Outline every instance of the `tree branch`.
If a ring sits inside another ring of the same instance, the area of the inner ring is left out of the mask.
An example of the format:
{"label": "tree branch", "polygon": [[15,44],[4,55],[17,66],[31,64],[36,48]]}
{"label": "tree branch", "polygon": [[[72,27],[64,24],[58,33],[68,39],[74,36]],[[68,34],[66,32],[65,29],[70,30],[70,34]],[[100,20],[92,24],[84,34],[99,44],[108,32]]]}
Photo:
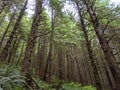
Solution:
{"label": "tree branch", "polygon": [[38,35],[35,37],[40,37],[48,34],[52,31],[47,31],[49,32],[39,35]]}
{"label": "tree branch", "polygon": [[102,33],[103,31],[103,35],[105,31],[108,26],[113,20],[117,19],[117,17],[110,19],[107,23],[103,29]]}
{"label": "tree branch", "polygon": [[112,40],[116,34],[114,34],[107,40],[108,42]]}

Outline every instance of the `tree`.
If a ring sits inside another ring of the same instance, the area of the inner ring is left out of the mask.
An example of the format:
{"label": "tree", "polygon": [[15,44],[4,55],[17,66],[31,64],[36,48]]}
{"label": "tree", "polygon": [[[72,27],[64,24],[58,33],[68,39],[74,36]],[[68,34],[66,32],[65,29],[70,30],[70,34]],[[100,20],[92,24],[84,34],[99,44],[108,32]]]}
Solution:
{"label": "tree", "polygon": [[82,5],[80,8],[80,2],[76,1],[76,3],[79,15],[82,29],[86,43],[86,45],[89,55],[90,60],[93,70],[95,81],[95,85],[97,88],[97,90],[101,90],[102,87],[101,86],[100,79],[97,66],[96,65],[95,59],[94,59],[92,50],[90,41],[88,37],[88,33],[87,32],[85,23],[84,18],[83,14],[82,16],[82,10],[81,9]]}
{"label": "tree", "polygon": [[91,4],[90,0],[84,0],[83,2],[86,6],[86,7],[91,19],[91,23],[92,23],[97,36],[99,40],[99,42],[104,53],[105,57],[106,60],[110,70],[114,79],[113,83],[115,80],[116,86],[113,86],[113,89],[115,90],[119,90],[120,89],[119,85],[120,87],[119,83],[120,85],[120,72],[114,56],[109,45],[107,41],[103,35],[103,30],[100,25],[99,20],[97,16],[95,11],[94,10],[92,3]]}
{"label": "tree", "polygon": [[9,53],[9,50],[15,35],[17,34],[17,30],[21,21],[25,11],[27,4],[28,0],[26,0],[24,5],[20,12],[19,16],[12,31],[7,42],[2,51],[0,55],[0,61],[3,62],[1,61],[6,61],[6,59]]}
{"label": "tree", "polygon": [[25,74],[29,74],[30,73],[30,69],[31,59],[33,52],[36,42],[37,34],[38,26],[41,18],[42,8],[42,1],[36,0],[36,5],[34,17],[32,24],[31,29],[28,40],[27,45],[25,50],[25,54],[23,62],[22,72]]}

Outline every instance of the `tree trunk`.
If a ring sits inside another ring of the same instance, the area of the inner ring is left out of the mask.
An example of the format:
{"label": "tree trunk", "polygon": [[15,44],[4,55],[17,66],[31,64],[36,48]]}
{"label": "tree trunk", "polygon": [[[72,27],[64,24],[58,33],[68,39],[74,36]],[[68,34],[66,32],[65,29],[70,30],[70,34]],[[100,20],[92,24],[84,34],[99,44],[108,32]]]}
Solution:
{"label": "tree trunk", "polygon": [[34,48],[36,43],[37,35],[38,25],[40,22],[42,10],[42,1],[38,0],[36,0],[36,5],[34,17],[32,24],[30,33],[26,47],[25,51],[25,55],[23,61],[23,65],[22,70],[23,74],[29,74],[30,72],[30,68],[32,57],[33,51],[34,53]]}
{"label": "tree trunk", "polygon": [[20,64],[20,60],[22,60],[23,55],[22,57],[24,51],[25,43],[24,41],[20,43],[23,43],[21,45],[21,49],[20,54],[18,58],[16,63],[16,67]]}
{"label": "tree trunk", "polygon": [[[39,66],[36,67],[38,72],[37,73],[39,79],[42,79],[43,71],[43,65],[45,60],[45,56],[46,44],[46,36],[43,36],[39,38],[38,48],[37,57],[37,65]],[[45,29],[41,30],[43,31],[42,34],[46,33]]]}
{"label": "tree trunk", "polygon": [[11,49],[9,55],[8,54],[8,59],[7,60],[8,64],[13,64],[15,57],[16,52],[17,50],[20,39],[20,37],[18,36],[16,36],[16,39],[15,39]]}
{"label": "tree trunk", "polygon": [[87,8],[87,10],[90,16],[91,20],[92,23],[97,36],[99,40],[99,42],[104,53],[106,61],[107,61],[109,67],[113,77],[116,83],[116,86],[113,86],[113,90],[120,90],[120,71],[118,67],[114,56],[108,43],[104,36],[102,28],[100,26],[98,18],[96,15],[96,14],[93,9],[93,7],[90,1],[91,0],[86,0],[82,1],[84,2]]}
{"label": "tree trunk", "polygon": [[9,38],[6,44],[1,53],[0,58],[0,62],[1,62],[5,61],[9,53],[9,50],[11,46],[13,40],[17,32],[17,30],[21,21],[25,11],[27,4],[28,0],[26,0],[24,5],[21,11],[20,12],[19,16],[16,22],[12,32],[11,33]]}
{"label": "tree trunk", "polygon": [[5,13],[2,17],[0,21],[0,27],[2,23],[5,18],[5,17],[7,13],[5,11]]}
{"label": "tree trunk", "polygon": [[[53,38],[54,34],[53,36],[54,28],[54,12],[52,7],[52,16],[51,27],[51,31],[50,44],[48,55],[48,57],[46,61],[45,72],[44,73],[43,80],[45,80],[45,82],[47,78],[49,79],[46,81],[50,82],[51,80],[51,73],[52,67],[51,69],[52,62],[52,58],[53,44]],[[47,76],[47,75],[48,73],[48,77],[45,76]]]}
{"label": "tree trunk", "polygon": [[63,67],[64,63],[63,62],[64,58],[63,60],[64,56],[63,58],[64,54],[63,56],[63,51],[60,47],[60,49],[57,49],[58,57],[58,76],[59,80],[63,80],[64,76],[63,69],[64,69]]}
{"label": "tree trunk", "polygon": [[30,86],[31,86],[33,90],[37,89],[37,87],[32,83],[34,83],[31,79],[31,75],[30,71],[31,73],[31,68],[30,67],[32,62],[33,56],[35,52],[34,53],[37,38],[37,33],[39,24],[41,19],[42,9],[42,2],[43,4],[42,0],[36,0],[36,3],[35,12],[32,24],[31,29],[28,40],[25,51],[25,55],[23,61],[22,72],[26,77],[26,83]]}
{"label": "tree trunk", "polygon": [[86,28],[86,27],[83,16],[82,17],[81,9],[79,5],[79,3],[77,0],[76,3],[78,10],[81,24],[82,29],[84,36],[86,44],[87,49],[89,56],[90,60],[93,70],[95,81],[95,85],[97,89],[97,90],[101,90],[102,89],[99,76],[98,69],[96,65],[95,60],[93,56],[93,52],[92,51],[91,46],[88,35]]}
{"label": "tree trunk", "polygon": [[76,48],[74,48],[75,56],[75,61],[78,73],[77,74],[78,79],[79,77],[78,82],[83,83],[83,78],[82,77],[81,70],[80,65],[81,67],[80,58],[78,58],[79,53],[78,52]]}
{"label": "tree trunk", "polygon": [[5,30],[5,32],[4,32],[0,42],[0,50],[1,52],[2,44],[7,33],[12,22],[15,15],[15,14],[14,12],[10,19],[10,21]]}

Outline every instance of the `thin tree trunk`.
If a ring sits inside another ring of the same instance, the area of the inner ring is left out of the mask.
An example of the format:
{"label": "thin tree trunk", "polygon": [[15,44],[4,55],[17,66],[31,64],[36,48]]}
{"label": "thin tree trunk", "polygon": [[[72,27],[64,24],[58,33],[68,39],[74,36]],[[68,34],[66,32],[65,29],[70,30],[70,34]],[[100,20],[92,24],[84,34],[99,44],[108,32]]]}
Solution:
{"label": "thin tree trunk", "polygon": [[1,52],[2,44],[3,42],[5,37],[8,32],[10,26],[13,20],[15,14],[14,12],[10,19],[10,21],[5,30],[5,32],[4,32],[0,42],[0,50]]}
{"label": "thin tree trunk", "polygon": [[20,54],[16,63],[16,67],[20,64],[20,60],[22,60],[22,56],[24,51],[25,42],[23,40],[22,44]]}
{"label": "thin tree trunk", "polygon": [[83,79],[81,74],[80,63],[80,58],[78,58],[78,54],[79,54],[76,49],[77,48],[74,48],[75,56],[75,61],[78,73],[77,74],[78,79],[79,78],[78,82],[83,83]]}
{"label": "thin tree trunk", "polygon": [[12,42],[14,38],[17,33],[17,30],[21,21],[25,11],[28,1],[29,0],[26,0],[24,5],[20,12],[19,16],[16,22],[12,32],[11,33],[9,38],[7,42],[0,55],[0,62],[1,62],[5,61],[9,53],[9,50],[11,46]]}
{"label": "thin tree trunk", "polygon": [[[38,65],[37,68],[38,72],[37,72],[39,79],[42,79],[41,75],[43,74],[43,64],[45,63],[43,63],[45,59],[45,55],[46,45],[45,47],[46,43],[46,36],[44,36],[40,38],[39,42],[38,51],[37,56],[38,54],[37,59],[38,64],[37,62]],[[43,30],[42,34],[46,33],[45,32],[45,30]],[[41,42],[40,43],[40,41],[41,41]],[[41,46],[41,47],[40,48],[40,46]]]}
{"label": "thin tree trunk", "polygon": [[0,19],[0,26],[2,24],[3,20],[4,20],[7,13],[5,12],[4,16],[3,14],[1,21]]}
{"label": "thin tree trunk", "polygon": [[70,63],[70,59],[69,50],[67,50],[66,53],[67,65],[67,81],[71,81],[70,75],[71,76],[70,74],[71,72],[70,69],[71,71]]}
{"label": "thin tree trunk", "polygon": [[7,59],[8,64],[14,64],[12,63],[14,60],[15,59],[11,57],[14,57],[15,54],[19,43],[19,39],[21,39],[17,36],[16,35],[16,39],[15,39],[11,49],[9,54],[8,57],[8,61]]}
{"label": "thin tree trunk", "polygon": [[[51,80],[51,71],[52,67],[51,69],[52,62],[52,58],[53,44],[53,38],[54,34],[53,36],[54,28],[54,16],[53,7],[52,10],[52,19],[51,23],[52,27],[51,25],[51,31],[50,44],[48,55],[48,57],[46,61],[46,64],[44,73],[43,80],[45,80],[45,82],[47,78],[49,79],[46,81],[50,82]],[[48,77],[46,77],[47,73],[48,75]]]}
{"label": "thin tree trunk", "polygon": [[86,43],[87,50],[89,55],[90,60],[93,70],[95,81],[95,85],[97,89],[97,90],[101,90],[102,89],[101,85],[98,71],[97,67],[95,63],[95,59],[94,59],[92,51],[90,42],[88,36],[88,35],[85,24],[81,11],[80,7],[79,6],[79,2],[77,1],[76,3],[78,10],[80,18],[81,25],[84,36]]}
{"label": "thin tree trunk", "polygon": [[[6,4],[2,5],[1,3],[0,8],[0,15],[2,13],[5,8]],[[1,8],[1,6],[2,6],[2,7]]]}
{"label": "thin tree trunk", "polygon": [[[63,74],[64,66],[64,56],[63,49],[62,48],[58,49],[60,48],[57,49],[58,55],[58,76],[59,80],[63,80],[64,78],[64,72]],[[61,44],[60,43],[60,45],[61,45]]]}
{"label": "thin tree trunk", "polygon": [[20,37],[18,37],[16,43],[15,47],[14,48],[13,54],[11,60],[11,65],[15,64],[16,61],[14,61],[18,58],[16,57],[18,48],[19,47]]}

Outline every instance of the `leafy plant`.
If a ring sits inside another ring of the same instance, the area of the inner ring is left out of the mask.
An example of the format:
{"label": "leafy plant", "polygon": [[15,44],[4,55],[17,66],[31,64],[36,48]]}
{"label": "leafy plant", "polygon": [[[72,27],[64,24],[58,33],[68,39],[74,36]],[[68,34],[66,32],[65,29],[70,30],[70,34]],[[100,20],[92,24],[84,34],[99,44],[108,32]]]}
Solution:
{"label": "leafy plant", "polygon": [[64,83],[62,86],[62,90],[96,90],[94,87],[90,86],[82,86],[81,84],[72,82],[70,83]]}
{"label": "leafy plant", "polygon": [[24,90],[23,87],[26,83],[25,84],[24,78],[26,77],[14,75],[13,76],[3,77],[0,78],[0,88],[4,90],[22,90],[20,89]]}
{"label": "leafy plant", "polygon": [[[26,90],[26,86],[27,86],[27,90],[31,90],[29,85],[27,85],[27,83],[25,81],[26,77],[20,75],[20,70],[18,68],[14,68],[12,65],[11,67],[6,65],[1,67],[4,67],[0,69],[0,90]],[[47,83],[41,80],[37,79],[34,81],[38,83],[39,89],[37,90],[96,90],[94,87],[90,86],[82,86],[81,84],[72,82],[71,83],[65,82],[65,81],[54,78],[53,77],[51,83]]]}
{"label": "leafy plant", "polygon": [[44,82],[40,80],[38,83],[38,84],[40,88],[39,90],[56,90],[52,88],[51,85]]}
{"label": "leafy plant", "polygon": [[23,86],[27,86],[27,85],[25,81],[25,77],[20,75],[19,70],[14,68],[15,67],[10,67],[6,65],[7,66],[2,66],[5,68],[1,68],[0,71],[0,90],[25,90],[25,87]]}

